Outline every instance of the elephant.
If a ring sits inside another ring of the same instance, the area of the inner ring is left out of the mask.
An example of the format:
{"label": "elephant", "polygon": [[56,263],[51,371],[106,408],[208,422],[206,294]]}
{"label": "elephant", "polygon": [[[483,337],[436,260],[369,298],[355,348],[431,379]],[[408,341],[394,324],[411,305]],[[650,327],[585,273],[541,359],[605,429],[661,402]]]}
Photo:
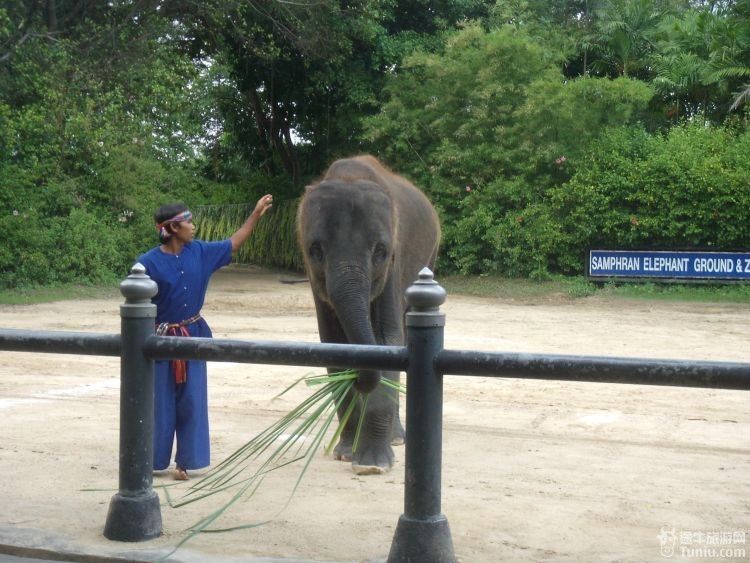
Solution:
{"label": "elephant", "polygon": [[[372,155],[360,155],[335,161],[317,183],[307,186],[298,208],[297,219],[298,238],[313,296],[321,342],[375,345],[403,345],[405,340],[405,289],[418,278],[419,271],[426,266],[434,269],[441,233],[438,215],[427,197],[406,179],[389,170]],[[353,386],[358,392],[368,394],[364,413],[358,412],[349,418],[334,452],[335,459],[352,462],[352,470],[359,475],[386,473],[394,464],[393,446],[404,443],[404,430],[399,418],[398,393],[379,383],[381,376],[398,382],[400,373],[361,369]],[[353,446],[359,416],[365,415],[356,451]],[[343,405],[338,412],[340,421],[344,410]]]}

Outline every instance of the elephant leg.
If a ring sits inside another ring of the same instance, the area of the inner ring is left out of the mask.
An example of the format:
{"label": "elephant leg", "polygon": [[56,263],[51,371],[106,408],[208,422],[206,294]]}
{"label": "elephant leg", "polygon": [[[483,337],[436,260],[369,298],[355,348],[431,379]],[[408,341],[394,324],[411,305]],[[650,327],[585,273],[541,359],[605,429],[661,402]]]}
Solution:
{"label": "elephant leg", "polygon": [[394,400],[395,391],[381,387],[370,394],[366,404],[366,411],[359,416],[364,416],[358,441],[352,453],[352,469],[357,475],[382,474],[388,471],[393,465],[395,456],[390,443],[396,418],[397,409]]}
{"label": "elephant leg", "polygon": [[391,437],[391,445],[396,446],[404,445],[406,437],[405,434],[405,430],[400,419],[400,414],[397,410],[394,420]]}
{"label": "elephant leg", "polygon": [[[347,338],[341,325],[331,307],[317,297],[317,295],[313,295],[317,315],[319,334],[321,342],[334,343],[348,343]],[[333,452],[333,458],[342,461],[352,461],[352,451],[357,423],[357,416],[355,411],[339,437],[339,441]],[[344,413],[353,395],[351,391],[337,411],[339,422],[343,419]],[[327,369],[328,373],[336,373],[342,369],[332,367]]]}
{"label": "elephant leg", "polygon": [[[352,453],[358,420],[358,409],[354,410],[341,433],[339,437],[339,441],[333,451],[333,457],[335,460],[352,462]],[[337,412],[339,423],[343,420],[344,414],[350,402],[354,397],[354,393],[350,390],[345,400],[338,408]]]}
{"label": "elephant leg", "polygon": [[[394,413],[390,442],[392,446],[402,446],[405,442],[405,430],[401,421],[399,405],[401,394],[397,392],[393,394],[392,399],[394,403]],[[400,373],[388,372],[384,374],[384,376],[396,382],[400,382]]]}
{"label": "elephant leg", "polygon": [[[396,346],[403,345],[405,338],[403,323],[403,311],[400,305],[401,301],[397,296],[403,293],[397,287],[392,278],[386,285],[383,295],[373,307],[371,312],[374,328],[378,341],[383,344]],[[405,441],[405,430],[400,419],[399,406],[399,393],[395,393],[392,400],[395,404],[395,413],[390,434],[390,444],[396,446],[403,445]],[[395,382],[400,382],[400,372],[384,372],[383,376]]]}

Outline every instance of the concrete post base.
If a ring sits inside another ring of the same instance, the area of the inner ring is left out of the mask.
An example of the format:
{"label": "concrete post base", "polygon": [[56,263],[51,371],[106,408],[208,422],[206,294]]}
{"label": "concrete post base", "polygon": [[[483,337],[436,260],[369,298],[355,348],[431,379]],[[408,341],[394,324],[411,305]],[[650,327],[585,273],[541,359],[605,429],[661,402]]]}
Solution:
{"label": "concrete post base", "polygon": [[394,536],[387,562],[394,563],[457,563],[448,522],[444,515],[440,514],[429,520],[413,520],[401,514]]}
{"label": "concrete post base", "polygon": [[115,494],[111,499],[103,535],[108,539],[117,541],[132,542],[143,541],[155,538],[162,534],[162,523],[159,497],[152,488],[146,494],[132,497],[123,496],[119,493]]}

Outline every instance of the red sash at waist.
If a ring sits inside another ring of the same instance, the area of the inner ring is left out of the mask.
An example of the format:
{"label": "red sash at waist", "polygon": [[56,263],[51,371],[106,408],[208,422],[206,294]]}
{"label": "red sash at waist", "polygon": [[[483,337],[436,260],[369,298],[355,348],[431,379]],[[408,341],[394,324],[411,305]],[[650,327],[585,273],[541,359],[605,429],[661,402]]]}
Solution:
{"label": "red sash at waist", "polygon": [[[163,336],[176,336],[189,337],[190,335],[187,326],[196,322],[201,319],[201,314],[199,313],[194,316],[177,323],[161,323],[157,325],[156,331],[156,335]],[[174,372],[176,384],[182,384],[186,382],[187,376],[187,365],[185,360],[181,359],[176,359],[171,361],[171,366]]]}

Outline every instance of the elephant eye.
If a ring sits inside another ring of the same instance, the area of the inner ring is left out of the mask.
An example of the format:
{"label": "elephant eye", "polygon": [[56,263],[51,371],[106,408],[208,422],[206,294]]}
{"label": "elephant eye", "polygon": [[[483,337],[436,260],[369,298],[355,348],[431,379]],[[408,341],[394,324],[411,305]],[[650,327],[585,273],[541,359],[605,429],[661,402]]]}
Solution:
{"label": "elephant eye", "polygon": [[319,261],[323,260],[323,252],[322,247],[319,242],[315,242],[311,244],[309,250],[309,254],[312,259]]}
{"label": "elephant eye", "polygon": [[387,257],[388,251],[386,245],[382,243],[377,243],[374,248],[373,253],[373,259],[377,261],[384,261]]}

